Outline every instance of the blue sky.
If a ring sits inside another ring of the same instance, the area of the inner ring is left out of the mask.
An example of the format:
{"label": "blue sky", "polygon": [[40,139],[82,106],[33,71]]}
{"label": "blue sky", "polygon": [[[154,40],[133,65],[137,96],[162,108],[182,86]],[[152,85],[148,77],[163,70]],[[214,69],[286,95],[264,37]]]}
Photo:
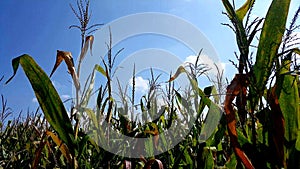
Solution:
{"label": "blue sky", "polygon": [[[1,22],[0,29],[2,37],[0,43],[0,76],[4,75],[4,81],[8,79],[12,74],[11,59],[25,53],[31,55],[40,66],[49,74],[54,64],[57,50],[71,51],[75,61],[80,51],[81,40],[79,30],[75,29],[68,29],[69,25],[78,24],[78,22],[70,8],[70,3],[76,6],[76,0],[42,0],[44,1],[32,0],[21,1],[19,0],[2,0],[0,3],[0,18]],[[145,12],[158,12],[170,14],[179,17],[196,26],[206,37],[211,43],[215,49],[221,62],[226,64],[225,70],[226,76],[230,79],[235,72],[234,68],[228,62],[229,59],[235,60],[233,52],[237,51],[234,34],[229,28],[221,25],[221,23],[229,23],[228,19],[221,13],[224,11],[221,1],[195,0],[174,0],[170,1],[162,0],[91,0],[91,7],[92,15],[91,24],[100,23],[107,24],[121,17],[133,14]],[[29,109],[34,110],[38,106],[35,100],[34,92],[25,76],[24,72],[20,69],[14,79],[7,86],[1,81],[0,93],[4,95],[8,102],[8,106],[12,108],[15,113]],[[65,99],[71,96],[71,79],[63,63],[57,70],[51,79],[62,98]],[[253,14],[259,16],[264,16],[271,0],[258,0],[255,7]],[[158,46],[149,45],[132,48],[125,48],[123,56],[132,53],[136,50],[145,47],[149,48]],[[292,0],[291,13],[298,7],[297,0]],[[236,6],[241,6],[240,2],[236,2]],[[184,61],[188,55],[182,55]],[[172,24],[169,28],[172,29]],[[121,44],[117,47],[122,47]]]}

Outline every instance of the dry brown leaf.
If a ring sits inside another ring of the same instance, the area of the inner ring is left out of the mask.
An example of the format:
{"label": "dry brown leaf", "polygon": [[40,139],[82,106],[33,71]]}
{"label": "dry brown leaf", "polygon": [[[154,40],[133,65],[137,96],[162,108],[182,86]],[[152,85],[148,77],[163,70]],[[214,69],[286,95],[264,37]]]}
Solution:
{"label": "dry brown leaf", "polygon": [[248,83],[247,76],[244,74],[236,74],[234,78],[231,82],[229,86],[228,84],[224,105],[224,111],[225,109],[227,123],[228,131],[230,137],[230,141],[236,155],[242,162],[247,169],[254,169],[254,167],[249,159],[242,149],[238,141],[238,136],[236,128],[236,121],[235,112],[232,105],[233,105],[233,101],[240,92],[243,92],[245,88],[246,88]]}
{"label": "dry brown leaf", "polygon": [[176,72],[167,82],[170,82],[176,79],[181,73],[185,72],[185,68],[183,66],[179,66]]}
{"label": "dry brown leaf", "polygon": [[63,60],[64,60],[68,68],[68,71],[71,75],[76,88],[76,89],[80,89],[79,79],[75,70],[73,58],[71,53],[72,52],[64,51],[57,50],[56,62],[51,72],[50,77],[51,77]]}
{"label": "dry brown leaf", "polygon": [[88,48],[90,48],[90,52],[92,56],[92,47],[94,39],[94,36],[92,35],[88,36],[85,38],[85,40],[84,46],[81,51],[80,58],[79,62],[81,62],[84,58],[88,50]]}

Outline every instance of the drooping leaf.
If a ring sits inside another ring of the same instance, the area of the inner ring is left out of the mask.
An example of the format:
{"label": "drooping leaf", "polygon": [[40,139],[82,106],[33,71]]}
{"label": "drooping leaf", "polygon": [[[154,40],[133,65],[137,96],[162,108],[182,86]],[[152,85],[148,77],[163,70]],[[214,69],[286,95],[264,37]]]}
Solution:
{"label": "drooping leaf", "polygon": [[224,108],[226,115],[228,132],[230,137],[230,141],[236,155],[242,162],[246,168],[254,168],[251,162],[247,156],[241,148],[241,147],[238,141],[238,135],[236,127],[236,121],[235,112],[233,106],[233,101],[236,97],[243,89],[247,87],[246,80],[247,79],[246,75],[242,74],[237,74],[228,86],[227,88],[225,100],[224,104]]}
{"label": "drooping leaf", "polygon": [[181,73],[185,72],[185,68],[183,66],[179,66],[179,67],[176,72],[176,73],[167,81],[170,82],[176,79]]}
{"label": "drooping leaf", "polygon": [[82,61],[86,55],[86,54],[89,48],[90,50],[91,56],[92,54],[92,47],[94,39],[94,36],[92,35],[90,35],[86,37],[85,40],[83,48],[82,48],[79,60],[79,62],[83,62]]}
{"label": "drooping leaf", "polygon": [[67,66],[68,70],[68,71],[71,75],[73,80],[74,86],[75,84],[76,89],[80,89],[80,86],[79,79],[75,70],[73,58],[71,52],[57,50],[56,62],[50,74],[50,78],[52,76],[55,71],[61,63],[64,60]]}
{"label": "drooping leaf", "polygon": [[30,82],[40,106],[47,120],[53,128],[55,130],[56,130],[59,136],[68,147],[73,148],[74,144],[74,138],[73,134],[74,134],[71,122],[69,118],[66,110],[60,98],[51,81],[47,75],[37,64],[30,56],[25,54],[18,57],[12,60],[13,72],[14,70],[13,76],[5,83],[7,83],[16,75],[19,65],[21,65],[26,75]]}

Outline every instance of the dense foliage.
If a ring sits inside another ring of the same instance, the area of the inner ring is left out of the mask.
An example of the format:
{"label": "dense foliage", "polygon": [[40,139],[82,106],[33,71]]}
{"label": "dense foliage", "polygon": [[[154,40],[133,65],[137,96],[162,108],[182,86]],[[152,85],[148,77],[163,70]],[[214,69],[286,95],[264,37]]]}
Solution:
{"label": "dense foliage", "polygon": [[[54,74],[60,63],[64,61],[72,78],[76,94],[69,114],[47,74],[39,66],[31,56],[25,54],[13,59],[12,63],[14,74],[6,83],[12,80],[20,65],[23,69],[32,86],[43,114],[38,114],[39,110],[25,119],[6,120],[11,113],[2,95],[2,109],[0,121],[0,167],[6,168],[156,168],[300,168],[300,115],[299,68],[296,57],[300,52],[295,43],[293,33],[300,26],[295,24],[300,11],[300,6],[290,25],[286,29],[287,17],[289,10],[290,0],[273,0],[265,18],[255,18],[252,22],[249,17],[254,4],[254,0],[247,0],[243,6],[236,10],[232,4],[227,0],[222,1],[231,24],[225,24],[234,31],[239,51],[236,55],[239,63],[233,63],[238,72],[232,80],[227,84],[223,81],[223,75],[220,71],[214,85],[201,89],[198,85],[197,78],[205,74],[207,70],[203,64],[193,63],[185,67],[181,65],[175,74],[170,76],[167,87],[163,93],[166,104],[162,106],[158,102],[161,89],[157,81],[159,77],[152,76],[149,82],[150,90],[139,100],[139,104],[135,104],[135,69],[133,69],[133,89],[129,93],[119,85],[119,95],[122,103],[116,101],[112,92],[111,80],[114,74],[114,59],[121,53],[122,49],[115,52],[112,47],[112,32],[108,44],[107,57],[96,64],[85,85],[79,83],[81,62],[85,59],[88,50],[92,50],[94,36],[87,33],[102,24],[96,24],[88,27],[89,15],[89,1],[85,2],[77,0],[78,12],[71,6],[81,25],[73,25],[69,28],[80,28],[82,39],[82,49],[79,58],[79,64],[75,67],[71,53],[58,50],[55,64],[50,76]],[[135,147],[122,147],[118,154],[135,153],[147,154],[147,157],[129,158],[117,155],[107,151],[97,144],[118,148],[123,145],[121,140],[114,139],[118,133],[135,138],[152,138],[143,143],[136,143]],[[176,146],[167,151],[163,151],[172,141],[160,134],[176,124],[178,129],[174,134],[182,135],[187,134]],[[173,84],[183,73],[189,78],[190,88],[180,92]],[[218,122],[217,126],[209,137],[205,135],[207,119]],[[106,81],[97,88],[95,84],[95,73],[100,73]],[[94,108],[88,108],[90,98],[93,93],[97,93],[97,98]],[[142,122],[136,121],[133,114],[134,108],[142,113]],[[203,113],[209,111],[205,119]],[[224,92],[226,97],[221,97]]]}

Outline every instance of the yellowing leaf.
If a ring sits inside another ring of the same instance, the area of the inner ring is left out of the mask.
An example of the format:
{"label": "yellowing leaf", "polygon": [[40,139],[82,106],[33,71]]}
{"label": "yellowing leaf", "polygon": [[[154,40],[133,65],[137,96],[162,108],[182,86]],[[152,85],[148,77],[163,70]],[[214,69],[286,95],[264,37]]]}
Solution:
{"label": "yellowing leaf", "polygon": [[249,10],[253,5],[255,1],[256,0],[247,0],[243,5],[243,6],[239,8],[236,12],[236,14],[240,21],[242,21]]}
{"label": "yellowing leaf", "polygon": [[71,165],[72,163],[72,157],[70,152],[69,151],[68,147],[59,139],[57,135],[56,136],[53,132],[49,131],[46,131],[46,135],[50,136],[58,147],[59,147],[60,150],[63,155],[67,160]]}
{"label": "yellowing leaf", "polygon": [[96,70],[106,77],[107,74],[103,67],[99,66],[101,65],[96,64],[95,67]]}

